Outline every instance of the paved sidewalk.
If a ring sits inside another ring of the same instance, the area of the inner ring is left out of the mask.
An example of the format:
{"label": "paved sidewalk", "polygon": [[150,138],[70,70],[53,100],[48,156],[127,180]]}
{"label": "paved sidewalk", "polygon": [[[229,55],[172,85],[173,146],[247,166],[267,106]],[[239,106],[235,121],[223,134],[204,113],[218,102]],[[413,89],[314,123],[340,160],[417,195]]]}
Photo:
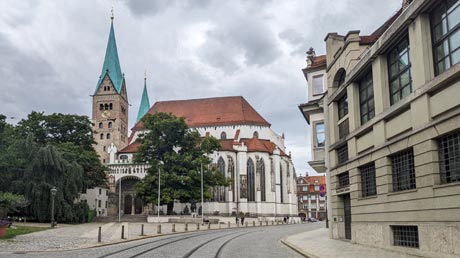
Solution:
{"label": "paved sidewalk", "polygon": [[289,236],[281,240],[282,242],[303,255],[310,258],[370,258],[368,257],[377,258],[421,258],[417,256],[408,255],[381,249],[377,248],[368,247],[344,241],[330,239],[328,236],[328,231],[325,227],[321,229],[315,230],[295,235]]}
{"label": "paved sidewalk", "polygon": [[[141,238],[158,236],[172,233],[173,223],[161,223],[161,233],[158,233],[158,227],[159,223],[137,223],[129,223],[125,222],[121,223],[111,222],[109,223],[90,223],[75,225],[63,224],[59,224],[57,228],[32,233],[18,236],[12,239],[0,240],[0,252],[5,251],[44,251],[77,249],[122,242]],[[174,224],[176,233],[208,230],[208,224],[200,225],[198,230],[198,224],[187,224],[187,231],[184,224]],[[218,224],[211,224],[209,229],[224,229],[228,228],[228,222],[230,222],[230,227],[235,228],[237,226],[233,218],[223,218],[224,223]],[[247,221],[247,227],[260,226],[260,222],[256,219],[248,218],[245,222]],[[101,227],[101,243],[98,243],[98,235],[99,227]],[[50,224],[36,223],[33,226],[39,226],[48,227]],[[125,239],[121,239],[122,226],[124,229],[124,233]],[[144,236],[141,236],[142,225],[144,225]],[[272,225],[272,221],[268,221],[268,225]],[[25,225],[17,223],[16,225],[19,226]],[[267,224],[263,222],[262,226],[266,226]],[[240,223],[238,227],[244,227]],[[278,223],[274,222],[275,226]],[[29,222],[28,225],[32,226]]]}

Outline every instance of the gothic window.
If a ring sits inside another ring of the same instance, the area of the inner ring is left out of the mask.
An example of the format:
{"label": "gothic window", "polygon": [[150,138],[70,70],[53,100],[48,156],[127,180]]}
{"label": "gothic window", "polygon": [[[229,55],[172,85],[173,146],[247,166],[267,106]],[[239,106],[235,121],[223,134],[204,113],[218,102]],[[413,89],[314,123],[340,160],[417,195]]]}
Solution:
{"label": "gothic window", "polygon": [[[223,186],[218,186],[214,187],[214,200],[220,202],[224,202],[225,200],[225,187]],[[225,162],[223,158],[221,156],[218,161],[217,159],[217,169],[225,178]]]}
{"label": "gothic window", "polygon": [[247,172],[248,178],[247,195],[248,201],[255,201],[255,178],[254,163],[250,157],[247,162]]}
{"label": "gothic window", "polygon": [[108,110],[109,108],[108,104],[106,104],[108,103],[104,104],[104,110]]}
{"label": "gothic window", "polygon": [[104,139],[104,133],[103,135],[101,132],[100,137],[101,140]]}
{"label": "gothic window", "polygon": [[100,104],[99,109],[99,110],[103,110],[104,109],[104,105],[102,104]]}
{"label": "gothic window", "polygon": [[112,128],[112,122],[109,122],[108,124],[108,128]]}
{"label": "gothic window", "polygon": [[109,139],[111,138],[110,132],[109,134],[108,132],[106,138]]}
{"label": "gothic window", "polygon": [[253,136],[253,138],[259,138],[259,133],[256,131],[254,131]]}
{"label": "gothic window", "polygon": [[290,167],[288,162],[287,165],[287,190],[289,194],[291,192],[290,177]]}
{"label": "gothic window", "polygon": [[231,179],[230,190],[231,188],[233,199],[231,200],[235,201],[236,199],[236,184],[235,179],[236,181],[235,172],[235,168],[234,163],[232,157],[228,156],[228,175],[230,175]]}
{"label": "gothic window", "polygon": [[283,200],[283,189],[284,191],[283,186],[283,170],[281,164],[280,165],[280,203],[281,203],[285,202]]}
{"label": "gothic window", "polygon": [[274,159],[270,158],[270,168],[271,184],[271,191],[274,192],[276,191],[275,182],[276,184],[275,173],[273,160]]}
{"label": "gothic window", "polygon": [[109,105],[109,109],[112,110],[113,108],[113,104],[111,102]]}
{"label": "gothic window", "polygon": [[100,122],[98,127],[101,128],[103,128],[103,124],[104,123]]}
{"label": "gothic window", "polygon": [[227,138],[226,133],[224,132],[222,132],[220,136],[221,141],[222,140],[226,140]]}
{"label": "gothic window", "polygon": [[261,157],[257,163],[257,174],[259,175],[261,196],[261,201],[266,201],[266,196],[265,177],[265,166],[264,161]]}

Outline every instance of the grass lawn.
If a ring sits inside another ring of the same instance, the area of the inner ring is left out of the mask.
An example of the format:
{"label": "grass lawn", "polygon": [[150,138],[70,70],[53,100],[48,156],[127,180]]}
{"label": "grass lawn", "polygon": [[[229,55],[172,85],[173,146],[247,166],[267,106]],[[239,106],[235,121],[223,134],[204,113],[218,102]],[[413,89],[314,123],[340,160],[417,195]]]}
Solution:
{"label": "grass lawn", "polygon": [[23,226],[15,226],[15,228],[9,228],[6,230],[6,234],[5,236],[0,238],[0,240],[13,238],[14,237],[20,235],[36,232],[46,230],[50,228],[43,227],[39,227]]}

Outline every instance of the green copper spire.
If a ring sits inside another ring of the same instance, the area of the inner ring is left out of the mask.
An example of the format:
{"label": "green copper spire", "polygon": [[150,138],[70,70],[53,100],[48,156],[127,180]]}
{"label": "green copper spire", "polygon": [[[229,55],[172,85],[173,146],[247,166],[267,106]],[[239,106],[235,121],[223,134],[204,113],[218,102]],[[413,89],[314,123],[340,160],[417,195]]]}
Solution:
{"label": "green copper spire", "polygon": [[97,92],[106,74],[108,74],[117,92],[121,93],[122,86],[123,82],[123,75],[121,71],[117,48],[114,30],[113,23],[113,16],[110,18],[112,19],[111,23],[110,32],[107,45],[105,58],[101,74],[99,80],[97,84],[96,91]]}
{"label": "green copper spire", "polygon": [[146,77],[145,75],[144,82],[144,86],[143,93],[142,95],[138,113],[136,121],[136,123],[139,122],[148,111],[150,108],[149,98],[148,95],[146,83]]}

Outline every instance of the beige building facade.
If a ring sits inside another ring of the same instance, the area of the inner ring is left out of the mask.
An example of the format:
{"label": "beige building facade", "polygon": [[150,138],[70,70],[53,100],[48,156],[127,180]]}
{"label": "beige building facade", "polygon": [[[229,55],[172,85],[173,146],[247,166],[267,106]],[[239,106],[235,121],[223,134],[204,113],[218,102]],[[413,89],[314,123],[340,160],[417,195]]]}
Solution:
{"label": "beige building facade", "polygon": [[329,216],[331,237],[337,239],[349,239],[354,243],[377,247],[427,257],[460,257],[460,80],[460,20],[460,1],[434,0],[404,1],[403,8],[371,35],[360,35],[359,31],[350,31],[345,37],[332,32],[326,36],[327,82],[327,95],[324,99],[326,131],[326,166],[328,170],[328,205],[331,209]]}

